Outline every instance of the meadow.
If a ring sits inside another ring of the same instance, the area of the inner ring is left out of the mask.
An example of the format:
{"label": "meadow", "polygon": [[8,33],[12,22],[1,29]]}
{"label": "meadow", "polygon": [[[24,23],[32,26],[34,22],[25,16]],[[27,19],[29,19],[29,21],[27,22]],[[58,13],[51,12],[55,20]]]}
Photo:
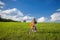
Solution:
{"label": "meadow", "polygon": [[38,23],[36,24],[37,30],[36,34],[35,32],[31,32],[29,35],[30,28],[29,23],[19,22],[0,22],[0,40],[60,40],[60,23],[52,23],[54,22],[46,23]]}

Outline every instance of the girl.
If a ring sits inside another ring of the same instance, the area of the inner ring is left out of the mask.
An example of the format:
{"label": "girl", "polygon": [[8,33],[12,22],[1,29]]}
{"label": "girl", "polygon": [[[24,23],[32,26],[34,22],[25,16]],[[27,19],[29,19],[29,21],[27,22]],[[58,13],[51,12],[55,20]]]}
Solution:
{"label": "girl", "polygon": [[36,23],[37,23],[35,19],[36,18],[33,18],[30,24],[31,30],[32,32],[36,32],[37,31],[36,27]]}

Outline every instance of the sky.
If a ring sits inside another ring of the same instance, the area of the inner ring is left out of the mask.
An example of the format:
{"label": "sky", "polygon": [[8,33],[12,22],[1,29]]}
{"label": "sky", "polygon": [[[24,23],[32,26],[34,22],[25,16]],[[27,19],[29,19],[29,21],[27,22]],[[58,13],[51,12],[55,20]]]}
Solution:
{"label": "sky", "polygon": [[38,22],[43,22],[48,21],[46,22],[51,21],[60,21],[60,0],[0,0],[0,13],[2,16],[2,18],[12,19],[11,18],[12,16],[14,18],[12,18],[14,20],[18,20],[18,21],[22,20],[26,19],[25,20],[34,18],[35,17],[36,18]]}

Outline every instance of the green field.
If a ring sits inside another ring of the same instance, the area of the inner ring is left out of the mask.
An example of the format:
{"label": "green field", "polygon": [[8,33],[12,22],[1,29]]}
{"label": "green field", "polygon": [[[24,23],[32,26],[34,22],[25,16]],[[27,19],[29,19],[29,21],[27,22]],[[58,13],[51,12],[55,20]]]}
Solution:
{"label": "green field", "polygon": [[60,40],[60,23],[39,23],[36,25],[37,29],[37,32],[36,33],[32,32],[29,34],[30,28],[29,23],[25,23],[17,22],[0,22],[0,40]]}

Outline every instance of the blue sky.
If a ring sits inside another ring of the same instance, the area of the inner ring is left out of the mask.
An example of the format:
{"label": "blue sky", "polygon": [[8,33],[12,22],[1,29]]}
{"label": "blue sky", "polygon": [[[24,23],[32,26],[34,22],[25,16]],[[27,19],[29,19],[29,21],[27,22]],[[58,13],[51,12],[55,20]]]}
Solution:
{"label": "blue sky", "polygon": [[26,15],[30,15],[36,17],[34,18],[45,17],[50,18],[50,14],[51,16],[55,11],[56,13],[56,10],[60,8],[60,0],[0,0],[5,3],[5,7],[1,10],[4,10],[12,8],[16,8],[23,12],[25,16]]}

